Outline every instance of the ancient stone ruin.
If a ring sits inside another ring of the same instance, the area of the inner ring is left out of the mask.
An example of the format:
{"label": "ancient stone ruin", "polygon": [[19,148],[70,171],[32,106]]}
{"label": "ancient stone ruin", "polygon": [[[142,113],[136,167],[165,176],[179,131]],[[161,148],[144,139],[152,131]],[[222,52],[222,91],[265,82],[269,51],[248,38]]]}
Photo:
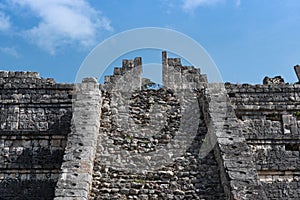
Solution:
{"label": "ancient stone ruin", "polygon": [[[141,58],[123,61],[121,68],[115,68],[113,76],[106,76],[104,84],[98,84],[95,78],[86,78],[79,84],[65,84],[57,83],[52,79],[44,79],[34,72],[0,72],[0,85],[1,89],[0,104],[0,200],[31,199],[77,200],[98,199],[200,199],[205,200],[228,199],[232,200],[261,199],[300,199],[300,84],[285,84],[280,76],[275,79],[266,78],[263,85],[208,83],[206,76],[193,66],[182,66],[180,58],[168,58],[164,51],[162,57],[163,86],[154,90],[143,86]],[[295,71],[300,71],[296,66]]]}

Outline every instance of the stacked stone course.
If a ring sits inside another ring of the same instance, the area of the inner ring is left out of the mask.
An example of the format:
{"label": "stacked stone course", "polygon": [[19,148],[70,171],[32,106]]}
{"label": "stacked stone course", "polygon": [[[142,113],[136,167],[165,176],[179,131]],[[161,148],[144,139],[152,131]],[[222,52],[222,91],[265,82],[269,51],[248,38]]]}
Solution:
{"label": "stacked stone course", "polygon": [[61,173],[55,189],[55,200],[88,199],[91,186],[94,162],[97,143],[97,137],[99,132],[101,109],[101,94],[96,79],[90,78],[85,78],[82,83],[76,87],[75,94],[75,100],[73,103],[73,112],[71,132],[68,136],[67,144],[61,167]]}
{"label": "stacked stone course", "polygon": [[70,131],[70,119],[72,115],[72,93],[73,89],[72,85],[66,84],[56,84],[53,79],[44,79],[39,77],[38,73],[34,72],[10,72],[2,71],[0,74],[0,86],[1,90],[0,99],[0,128],[1,126],[0,136],[0,199],[53,199],[54,195],[54,188],[60,172],[60,167],[66,144],[66,140],[67,136]]}
{"label": "stacked stone course", "polygon": [[[113,76],[106,76],[104,84],[98,84],[94,78],[85,78],[81,84],[60,84],[51,79],[40,78],[37,72],[0,72],[0,199],[48,199],[63,200],[112,199],[226,199],[230,200],[263,199],[300,199],[300,86],[296,84],[285,84],[281,77],[266,78],[263,85],[207,83],[206,75],[201,74],[199,69],[189,66],[182,66],[180,58],[167,58],[167,52],[162,52],[163,87],[159,89],[145,89],[142,84],[142,59],[123,60],[121,68],[115,68]],[[189,142],[183,143],[187,137]],[[168,160],[169,155],[175,155]]]}
{"label": "stacked stone course", "polygon": [[241,125],[244,127],[242,132],[251,151],[254,156],[254,159],[260,180],[269,199],[300,199],[299,181],[300,175],[300,159],[299,155],[300,137],[299,126],[300,124],[298,116],[300,112],[300,85],[296,84],[291,85],[287,84],[255,85],[251,85],[245,84],[241,85],[233,84],[225,84],[231,101],[235,107],[235,113],[241,120]]}

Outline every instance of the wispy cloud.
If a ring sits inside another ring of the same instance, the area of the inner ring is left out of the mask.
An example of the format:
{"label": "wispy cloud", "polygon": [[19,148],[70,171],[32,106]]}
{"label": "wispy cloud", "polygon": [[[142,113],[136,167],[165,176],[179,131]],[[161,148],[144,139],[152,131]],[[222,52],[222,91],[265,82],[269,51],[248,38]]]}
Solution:
{"label": "wispy cloud", "polygon": [[182,6],[184,10],[188,12],[188,11],[192,11],[201,6],[205,6],[214,5],[223,1],[224,0],[183,0],[183,6]]}
{"label": "wispy cloud", "polygon": [[241,0],[236,0],[236,6],[239,7],[240,7],[241,4]]}
{"label": "wispy cloud", "polygon": [[168,14],[171,14],[173,9],[177,6],[176,5],[177,2],[173,0],[161,0],[160,7],[161,5],[162,10]]}
{"label": "wispy cloud", "polygon": [[10,29],[11,27],[10,18],[7,16],[1,11],[0,12],[0,31],[6,31]]}
{"label": "wispy cloud", "polygon": [[17,0],[13,0],[15,4],[24,8],[29,8],[40,20],[37,25],[25,31],[26,37],[37,44],[40,47],[46,50],[51,54],[55,54],[58,49],[68,44],[77,44],[81,47],[88,47],[95,44],[97,35],[103,30],[112,30],[109,19],[101,15],[100,11],[95,9],[85,0]]}
{"label": "wispy cloud", "polygon": [[14,57],[17,58],[21,57],[20,56],[20,55],[14,47],[0,47],[0,50],[1,52]]}

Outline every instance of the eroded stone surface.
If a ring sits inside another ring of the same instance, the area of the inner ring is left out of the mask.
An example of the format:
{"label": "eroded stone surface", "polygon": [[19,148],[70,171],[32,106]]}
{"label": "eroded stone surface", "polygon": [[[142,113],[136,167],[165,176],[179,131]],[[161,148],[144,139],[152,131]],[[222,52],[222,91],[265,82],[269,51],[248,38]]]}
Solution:
{"label": "eroded stone surface", "polygon": [[266,85],[232,84],[208,84],[205,75],[200,74],[200,70],[190,66],[182,66],[179,58],[168,58],[166,52],[163,52],[163,88],[156,90],[146,90],[142,85],[142,63],[141,58],[123,61],[121,68],[115,68],[113,76],[107,76],[105,84],[98,85],[95,78],[86,78],[81,85],[55,83],[54,79],[44,79],[34,72],[0,72],[0,199],[54,199],[58,200],[89,199],[287,199],[299,199],[300,159],[299,155],[300,145],[300,86],[296,84],[285,84],[281,78],[265,80]]}

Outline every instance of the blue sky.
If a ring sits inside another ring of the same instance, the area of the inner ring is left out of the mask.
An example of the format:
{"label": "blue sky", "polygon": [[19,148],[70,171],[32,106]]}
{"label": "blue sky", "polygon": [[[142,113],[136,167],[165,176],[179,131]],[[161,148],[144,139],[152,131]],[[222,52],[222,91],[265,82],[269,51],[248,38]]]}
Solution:
{"label": "blue sky", "polygon": [[[263,76],[270,76],[281,75],[288,82],[292,83],[298,81],[292,67],[300,62],[300,0],[295,0],[0,0],[0,70],[29,71],[39,71],[42,77],[53,77],[58,82],[74,82],[78,70],[83,60],[96,45],[113,35],[129,29],[145,27],[158,27],[169,28],[181,32],[194,39],[206,49],[218,67],[224,81],[236,83],[262,83]],[[142,54],[144,63],[151,62],[160,63],[160,50],[151,52],[137,52],[123,56],[123,58]],[[118,59],[113,65],[121,65]]]}

